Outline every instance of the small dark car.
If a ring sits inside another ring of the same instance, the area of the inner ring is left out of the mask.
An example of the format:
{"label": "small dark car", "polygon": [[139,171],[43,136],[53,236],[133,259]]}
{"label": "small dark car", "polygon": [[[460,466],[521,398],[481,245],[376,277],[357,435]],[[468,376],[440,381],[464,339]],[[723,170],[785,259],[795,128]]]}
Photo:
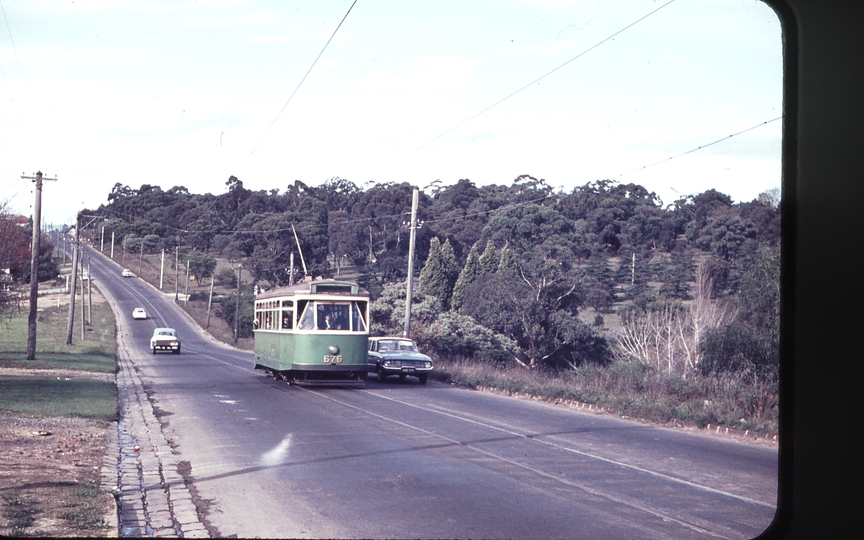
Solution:
{"label": "small dark car", "polygon": [[419,352],[414,341],[410,339],[397,337],[370,337],[368,355],[369,370],[377,374],[379,380],[383,381],[388,375],[398,375],[402,381],[409,375],[418,377],[420,384],[426,384],[429,372],[433,370],[433,363],[430,357]]}

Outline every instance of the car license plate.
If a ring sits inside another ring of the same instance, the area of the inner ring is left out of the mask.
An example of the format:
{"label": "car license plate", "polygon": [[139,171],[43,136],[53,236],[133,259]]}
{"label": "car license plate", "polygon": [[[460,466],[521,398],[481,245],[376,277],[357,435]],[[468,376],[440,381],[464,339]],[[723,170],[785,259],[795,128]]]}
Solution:
{"label": "car license plate", "polygon": [[408,372],[410,373],[415,371],[415,368],[411,367],[404,367],[403,366],[402,371]]}

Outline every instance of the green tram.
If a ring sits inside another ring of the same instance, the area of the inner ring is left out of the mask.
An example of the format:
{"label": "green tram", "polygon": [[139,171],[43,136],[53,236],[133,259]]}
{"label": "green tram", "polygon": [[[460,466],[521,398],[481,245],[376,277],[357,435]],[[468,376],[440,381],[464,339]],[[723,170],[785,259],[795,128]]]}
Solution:
{"label": "green tram", "polygon": [[367,377],[368,321],[369,294],[355,283],[330,279],[306,281],[291,286],[275,289],[258,295],[255,300],[254,339],[254,368],[263,370],[278,380],[286,380],[289,384],[314,385],[363,385]]}

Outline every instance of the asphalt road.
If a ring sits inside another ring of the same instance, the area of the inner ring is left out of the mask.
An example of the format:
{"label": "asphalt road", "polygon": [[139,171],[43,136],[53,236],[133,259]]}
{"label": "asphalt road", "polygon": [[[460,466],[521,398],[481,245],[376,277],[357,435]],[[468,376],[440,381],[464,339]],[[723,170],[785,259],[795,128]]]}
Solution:
{"label": "asphalt road", "polygon": [[[432,381],[421,387],[414,378],[367,382],[365,389],[303,388],[279,383],[252,369],[252,354],[218,344],[201,334],[173,304],[174,293],[161,294],[136,278],[121,278],[118,266],[93,254],[91,271],[100,287],[109,288],[125,318],[122,337],[179,455],[191,465],[191,480],[199,499],[199,510],[213,534],[244,537],[497,538],[751,538],[766,529],[774,517],[777,491],[777,449],[679,430],[667,429],[548,404],[459,389]],[[182,354],[151,354],[148,340],[155,326],[175,327],[182,339]],[[152,318],[133,322],[131,311],[143,306]]]}

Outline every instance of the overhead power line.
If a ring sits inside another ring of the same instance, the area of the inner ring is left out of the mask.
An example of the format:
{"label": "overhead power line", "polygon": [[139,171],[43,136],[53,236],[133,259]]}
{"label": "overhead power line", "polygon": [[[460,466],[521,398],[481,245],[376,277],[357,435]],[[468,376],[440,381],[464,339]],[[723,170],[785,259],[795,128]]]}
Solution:
{"label": "overhead power line", "polygon": [[417,150],[421,149],[465,124],[526,89],[567,65],[576,60],[627,30],[642,21],[674,2],[676,0],[671,0],[618,31],[592,46],[571,59],[501,99],[472,116],[444,132],[420,146]]}
{"label": "overhead power line", "polygon": [[357,2],[357,0],[353,2],[332,34],[310,67],[288,99],[265,132],[257,143],[244,162],[244,165],[254,153],[272,128],[308,76],[338,31]]}
{"label": "overhead power line", "polygon": [[784,116],[780,116],[771,120],[769,120],[719,139],[682,153],[651,164],[645,165],[641,167],[619,175],[622,176],[643,170],[669,161],[697,151],[719,143],[728,139],[742,134],[779,120]]}

